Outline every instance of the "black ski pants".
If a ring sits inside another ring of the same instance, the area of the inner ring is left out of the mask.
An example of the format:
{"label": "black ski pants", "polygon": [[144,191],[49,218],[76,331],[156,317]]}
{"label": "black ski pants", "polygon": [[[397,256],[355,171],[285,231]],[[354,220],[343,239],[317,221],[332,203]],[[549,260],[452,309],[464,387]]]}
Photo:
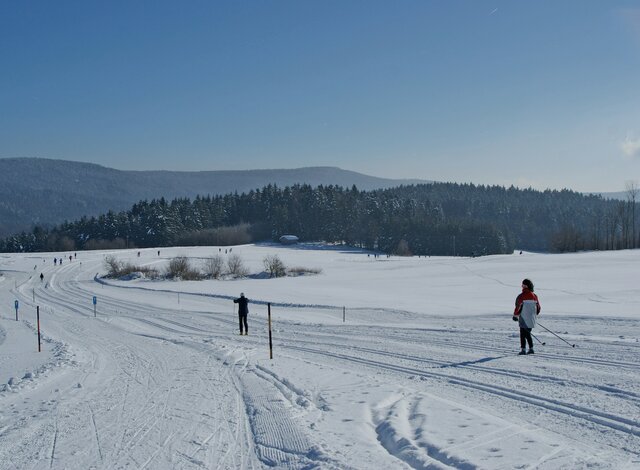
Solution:
{"label": "black ski pants", "polygon": [[242,334],[243,332],[243,324],[244,326],[244,332],[248,333],[247,313],[239,313],[239,320],[240,334]]}
{"label": "black ski pants", "polygon": [[525,343],[528,343],[529,348],[532,349],[533,347],[533,342],[531,334],[532,329],[530,328],[526,328],[520,327],[520,339],[521,349],[525,349]]}

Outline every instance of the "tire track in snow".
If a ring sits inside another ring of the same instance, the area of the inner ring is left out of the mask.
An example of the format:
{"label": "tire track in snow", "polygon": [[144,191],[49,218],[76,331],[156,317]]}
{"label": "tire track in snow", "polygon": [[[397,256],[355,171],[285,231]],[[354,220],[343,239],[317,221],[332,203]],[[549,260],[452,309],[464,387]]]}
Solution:
{"label": "tire track in snow", "polygon": [[55,418],[54,425],[55,429],[50,458],[50,464],[49,468],[53,468],[54,461],[55,457],[55,453],[58,436],[59,431],[58,427],[58,423],[57,414]]}
{"label": "tire track in snow", "polygon": [[308,457],[311,453],[311,443],[290,417],[285,407],[284,401],[274,388],[266,384],[254,374],[243,374],[240,378],[246,408],[260,460],[268,466],[277,466],[287,468],[299,468],[310,463]]}
{"label": "tire track in snow", "polygon": [[[110,343],[103,350],[122,351],[124,348],[124,354],[121,354],[122,358],[131,357],[137,357],[130,348],[121,343]],[[55,297],[47,296],[50,302],[65,307],[73,313],[78,313],[84,316],[91,316],[76,307],[73,303],[60,303]],[[132,381],[137,383],[141,386],[145,386],[141,381],[122,366],[122,360],[115,361],[119,369],[129,377]],[[92,409],[91,412],[91,416],[101,461],[104,459],[95,421],[95,416]],[[117,456],[122,449],[122,446],[118,446],[116,456]],[[126,427],[123,431],[123,441],[126,435]],[[81,330],[76,328],[78,334],[84,334]],[[150,424],[147,420],[142,426],[143,429],[146,424]],[[139,361],[135,361],[136,367],[139,367]],[[147,378],[151,379],[152,375],[148,374]],[[148,379],[147,388],[149,388],[149,381]],[[127,381],[127,386],[129,386],[130,381]],[[156,395],[153,392],[151,396]],[[98,338],[93,339],[97,340]]]}
{"label": "tire track in snow", "polygon": [[[221,462],[226,461],[232,448],[225,441],[225,435],[231,440],[232,436],[226,432],[226,427],[229,417],[225,400],[221,399],[215,403],[222,417],[215,418],[204,411],[197,412],[195,417],[189,419],[189,429],[183,433],[182,438],[191,448],[173,451],[175,455],[184,460],[204,468],[221,468]],[[211,376],[208,372],[215,369],[212,363],[212,357],[204,347],[192,347],[188,344],[180,343],[180,346],[187,346],[189,355],[188,363],[197,364],[197,373],[189,375],[190,388],[193,392],[187,394],[191,404],[187,405],[183,402],[182,407],[174,407],[173,412],[179,414],[172,417],[183,418],[181,408],[185,405],[196,410],[205,409],[204,404],[210,402],[211,397],[216,397],[215,390],[220,380]],[[216,445],[210,448],[209,444],[215,436],[217,439]],[[199,364],[204,356],[204,365]],[[226,392],[223,397],[229,396]]]}
{"label": "tire track in snow", "polygon": [[103,461],[103,455],[99,437],[98,433],[97,424],[96,426],[95,415],[93,409],[89,407],[91,419],[93,426],[96,443],[100,458],[100,461]]}
{"label": "tire track in snow", "polygon": [[[638,367],[638,365],[629,363],[625,363],[609,361],[597,360],[585,359],[581,358],[579,359],[574,359],[574,361],[582,363],[585,362],[592,363],[594,362],[598,364],[605,365],[609,365],[624,366],[628,367],[630,366],[634,368]],[[171,322],[178,326],[178,325],[184,328],[193,328],[182,324],[177,323],[179,322]],[[565,356],[556,356],[562,360],[566,360]],[[172,331],[181,333],[177,329]],[[450,345],[443,342],[445,345],[450,346]],[[488,348],[494,350],[497,348]]]}
{"label": "tire track in snow", "polygon": [[[140,286],[127,286],[111,283],[104,279],[97,276],[97,275],[93,278],[95,282],[106,285],[113,288],[124,289],[135,289],[150,292],[157,292],[173,294],[182,294],[185,296],[190,296],[212,298],[226,300],[233,300],[237,297],[229,295],[213,294],[193,292],[186,292],[164,289],[157,289]],[[341,311],[343,307],[339,306],[324,304],[306,304],[298,303],[274,302],[263,300],[251,299],[251,303],[257,305],[266,305],[270,303],[272,307],[299,308],[304,308],[323,309]]]}
{"label": "tire track in snow", "polygon": [[569,416],[586,420],[611,429],[635,436],[640,436],[640,423],[629,419],[580,406],[575,406],[571,404],[548,398],[544,398],[520,391],[513,390],[505,387],[483,383],[450,375],[444,373],[434,372],[382,362],[344,354],[323,351],[306,347],[290,346],[286,348],[352,362],[372,367],[429,378],[444,380],[452,384],[525,403]]}
{"label": "tire track in snow", "polygon": [[[565,362],[567,361],[579,364],[598,365],[606,367],[612,367],[623,368],[640,371],[640,363],[585,357],[561,355],[546,352],[537,354],[538,356]],[[505,354],[513,354],[513,349],[499,346],[493,346],[481,345],[471,342],[456,340],[455,346],[469,350],[474,350]],[[399,335],[391,331],[386,331],[384,336],[381,336],[376,333],[367,336],[388,340],[393,339],[405,343],[411,339],[404,335]],[[431,344],[452,347],[452,341],[448,341],[440,339],[429,338],[428,342]],[[424,342],[424,338],[415,338],[416,345]],[[572,347],[556,346],[571,351],[576,351]],[[421,330],[426,333],[430,330]],[[454,332],[459,335],[462,332]]]}
{"label": "tire track in snow", "polygon": [[327,405],[320,399],[320,403],[316,403],[313,398],[284,378],[280,377],[270,370],[265,367],[260,365],[256,365],[254,371],[260,377],[272,383],[282,394],[290,402],[292,406],[301,407],[305,413],[309,411],[309,408],[313,405],[315,409],[326,409]]}
{"label": "tire track in snow", "polygon": [[[284,395],[273,377],[255,369],[244,355],[236,357],[231,353],[230,357],[225,360],[237,386],[238,406],[243,409],[250,432],[245,431],[240,434],[249,437],[253,442],[252,446],[260,462],[269,467],[286,468],[290,469],[307,468],[345,469],[350,467],[335,463],[317,446],[313,444],[306,433],[295,422],[291,411],[293,402]],[[247,463],[243,459],[242,467]]]}
{"label": "tire track in snow", "polygon": [[[558,379],[553,377],[538,375],[524,374],[520,372],[515,372],[498,370],[476,364],[463,362],[455,365],[457,367],[495,375],[525,379],[534,378],[564,385],[569,384],[581,385],[591,389],[613,394],[620,398],[629,400],[635,403],[639,401],[640,397],[635,393],[626,391],[616,387],[583,383],[578,383],[569,379]],[[406,355],[375,350],[367,348],[350,345],[349,349],[354,350],[406,360],[431,363],[433,367],[441,368],[452,367],[451,362],[440,361],[421,358],[417,358]],[[300,340],[288,340],[297,344],[317,344],[317,342]],[[183,323],[171,321],[171,323],[184,328],[192,329],[194,328]],[[343,347],[343,344],[332,344],[336,347]],[[450,346],[446,341],[439,344]],[[539,356],[547,357],[546,353]],[[596,413],[595,409],[588,412]],[[330,346],[326,341],[324,341],[325,345]]]}
{"label": "tire track in snow", "polygon": [[176,433],[172,432],[165,438],[164,442],[160,444],[154,453],[149,457],[147,459],[139,468],[139,470],[142,470],[146,468],[156,457],[159,453],[163,451],[165,447],[175,434]]}
{"label": "tire track in snow", "polygon": [[434,445],[419,445],[412,436],[406,434],[406,430],[411,428],[408,411],[404,406],[404,399],[399,399],[387,407],[374,414],[375,431],[379,442],[388,453],[415,469],[426,470],[430,469],[475,470],[477,466],[468,462],[464,459],[460,459],[453,456]]}
{"label": "tire track in snow", "polygon": [[[240,379],[240,376],[245,373],[248,360],[244,357],[240,359],[232,360],[225,359],[224,364],[230,366],[227,370],[227,377],[232,381],[236,391],[236,408],[239,418],[234,431],[235,441],[241,451],[239,466],[234,458],[234,461],[237,467],[244,468],[250,466],[253,470],[255,467],[254,460],[248,456],[256,454],[255,443],[252,434],[250,430],[251,426],[246,411],[246,406],[243,397],[243,390]],[[242,362],[240,366],[237,365]]]}
{"label": "tire track in snow", "polygon": [[[454,363],[447,361],[412,356],[408,354],[390,352],[351,344],[349,350],[415,362],[429,364],[429,368],[434,369],[459,368],[490,374],[516,378],[526,380],[534,379],[538,381],[546,381],[551,383],[564,385],[568,384],[605,392],[613,394],[633,402],[640,403],[640,394],[615,387],[577,381],[570,379],[537,374],[529,372],[513,371],[503,369],[499,369],[483,366],[477,364],[488,361],[486,357],[475,361],[465,361]],[[316,345],[318,341],[314,341],[295,339],[289,339],[289,344],[295,343],[297,344]],[[337,343],[329,343],[325,341],[323,346],[330,346],[338,348],[343,348],[345,344]],[[492,359],[497,359],[511,357],[511,355],[503,355]],[[536,354],[538,356],[547,358],[545,354]],[[306,336],[312,336],[312,333]]]}
{"label": "tire track in snow", "polygon": [[[633,369],[640,369],[640,364],[627,362],[590,358],[578,358],[576,357],[545,353],[544,356],[549,359],[553,359],[563,361],[568,361],[580,364],[589,364],[613,367],[621,367]],[[464,347],[476,350],[497,351],[504,353],[510,353],[511,349],[479,346],[474,343],[464,343]],[[319,306],[302,304],[274,303],[271,305],[277,305],[289,307],[304,308],[311,308],[327,307],[338,308],[334,306],[323,305]],[[155,290],[136,286],[122,286],[104,282],[112,287],[121,288],[139,288],[149,290]],[[201,294],[205,296],[214,297],[216,295],[205,294]],[[463,265],[465,269],[470,270],[467,266]],[[166,292],[176,293],[176,291],[168,291]],[[499,280],[491,279],[493,281],[500,282]],[[228,298],[223,295],[222,298]],[[183,293],[186,295],[189,293]],[[478,273],[473,273],[477,275]],[[562,345],[557,346],[561,347]]]}
{"label": "tire track in snow", "polygon": [[[630,362],[591,358],[569,356],[550,353],[538,354],[548,359],[557,360],[567,362],[567,361],[579,364],[584,364],[599,365],[607,367],[621,367],[636,370],[640,370],[640,364]],[[468,349],[498,352],[504,354],[510,354],[513,350],[503,347],[495,347],[479,345],[476,343],[463,343],[458,345]],[[321,306],[302,304],[272,303],[272,305],[277,306],[303,308],[335,308],[342,309],[334,306],[322,305]],[[152,291],[155,289],[146,288],[135,286],[123,286],[106,283],[107,285],[118,288],[138,288]],[[450,346],[446,341],[430,340],[430,343]],[[209,297],[216,297],[215,295],[205,294],[200,294]],[[385,333],[385,340],[395,335],[390,336]],[[400,341],[406,341],[407,337],[402,337]],[[176,291],[168,291],[166,292],[176,293]],[[229,296],[220,296],[225,299]],[[555,347],[562,347],[562,345],[558,345]],[[228,323],[232,325],[233,321]],[[188,293],[183,294],[188,296]]]}
{"label": "tire track in snow", "polygon": [[[202,460],[206,468],[215,468],[216,457],[220,468],[239,468],[230,461],[239,462],[238,458],[248,463],[241,468],[261,468],[254,456],[246,452],[238,452],[237,446],[229,445],[224,432],[218,432],[211,426],[218,418],[220,409],[208,416],[216,415],[216,418],[208,418],[204,427],[182,410],[178,400],[172,396],[166,401],[164,410],[153,410],[143,404],[148,403],[149,394],[144,394],[144,387],[160,389],[160,384],[153,380],[153,374],[157,373],[161,383],[165,385],[164,377],[172,381],[168,370],[154,372],[155,363],[144,359],[147,354],[139,354],[145,351],[145,346],[132,348],[126,337],[116,336],[118,328],[110,327],[105,323],[106,329],[101,327],[94,331],[94,318],[84,300],[79,298],[78,294],[67,288],[72,283],[64,279],[64,275],[56,275],[49,290],[39,292],[37,300],[44,309],[48,305],[57,310],[51,317],[51,324],[55,321],[59,328],[63,328],[72,337],[85,338],[80,343],[81,348],[88,346],[88,357],[93,359],[86,362],[86,373],[80,383],[84,383],[89,374],[95,374],[90,386],[85,386],[74,404],[85,402],[87,394],[93,394],[95,379],[100,379],[100,373],[95,377],[96,368],[103,370],[105,363],[112,363],[109,372],[109,382],[105,383],[107,391],[110,387],[117,387],[118,383],[127,384],[129,392],[123,386],[119,393],[110,393],[105,399],[105,407],[89,410],[92,414],[87,427],[74,417],[65,417],[65,427],[69,423],[88,438],[93,438],[99,452],[82,452],[82,464],[88,468],[99,455],[101,464],[120,468],[133,463],[137,466],[146,464],[148,469],[154,466],[175,465],[179,460],[178,454],[186,448],[192,450],[190,443],[176,445],[171,442],[176,435],[193,435],[193,428],[198,427],[200,432],[209,425],[209,433],[204,436],[203,448],[209,442],[215,441],[225,445],[226,452],[224,456],[212,450],[208,451],[206,459],[195,459],[190,465]],[[114,398],[132,394],[135,389],[137,397],[144,396],[145,401],[140,401],[140,410],[134,410],[134,417],[143,418],[137,424],[127,415],[124,421],[122,419],[127,399],[123,400],[122,407],[112,407]],[[59,455],[68,455],[67,447],[70,443],[66,438],[63,442],[58,438],[54,452],[51,438],[55,438],[54,428],[48,436],[47,450],[51,450],[57,464]],[[200,373],[195,374],[188,368],[184,368],[184,361],[172,361],[185,371],[182,390],[189,396],[188,381],[200,378]],[[111,443],[117,444],[113,437],[120,439],[120,435],[109,437],[109,432],[97,427],[98,422],[116,430],[122,430],[121,445],[113,445],[116,456],[107,452]],[[245,428],[239,428],[238,442],[250,442],[250,432]],[[176,423],[175,418],[184,419],[184,423],[179,423],[178,434],[166,435]],[[232,410],[224,422],[225,427],[233,420],[232,424],[237,422],[235,414]],[[190,399],[191,411],[199,408],[196,395]],[[210,395],[215,398],[218,392],[215,387],[218,382],[211,382]],[[143,309],[150,315],[158,315],[158,309]],[[126,427],[133,423],[133,441]],[[240,402],[238,408],[244,417],[244,404]],[[126,461],[118,457],[123,450],[126,454]],[[169,450],[162,455],[163,441]],[[176,311],[159,309],[166,315]],[[95,334],[99,331],[107,331],[109,335]],[[189,335],[194,336],[195,329],[191,329]],[[153,451],[152,460],[146,460]],[[174,324],[176,330],[184,328]],[[135,304],[133,310],[141,310]],[[164,323],[163,319],[158,319],[159,324]],[[146,421],[145,414],[152,418]],[[116,415],[109,410],[114,408]],[[149,372],[143,376],[142,371]],[[116,338],[112,342],[109,337]],[[207,361],[211,355],[206,355]],[[61,430],[58,437],[63,435]],[[107,443],[102,442],[106,437]],[[77,317],[83,319],[78,322]],[[199,352],[204,352],[202,347]]]}
{"label": "tire track in snow", "polygon": [[[517,371],[500,370],[480,365],[471,361],[465,361],[458,363],[452,363],[448,361],[441,361],[424,358],[418,358],[407,355],[350,345],[350,349],[407,360],[429,363],[433,367],[439,368],[456,367],[508,377],[521,378],[525,379],[530,378],[547,381],[559,384],[572,384],[592,388],[624,398],[635,402],[640,401],[640,394],[624,390],[617,387],[591,384],[576,381],[566,378],[558,378],[550,376],[529,373],[525,374]],[[596,364],[609,367],[614,366],[634,369],[640,366],[632,363],[626,363],[597,359],[561,356],[547,353],[540,353],[536,355],[548,359],[552,359],[564,362],[568,361],[579,364]],[[474,347],[470,343],[466,349],[483,350],[498,353],[511,355],[511,349],[496,347]],[[165,319],[161,320],[203,334],[201,328],[196,328],[181,322]],[[327,340],[327,335],[323,334],[319,335],[313,332],[306,332],[306,337],[313,336],[321,338],[324,344],[331,345]],[[451,347],[451,342],[430,339],[429,344]],[[398,336],[389,331],[386,339],[393,338],[400,339],[406,344],[407,338]],[[295,343],[313,344],[316,342],[296,339],[288,340]],[[333,344],[333,346],[339,347],[343,344]],[[335,340],[341,340],[341,337],[336,336]]]}
{"label": "tire track in snow", "polygon": [[[415,395],[393,397],[370,409],[371,424],[375,429],[379,442],[390,454],[416,469],[437,469],[475,470],[480,462],[492,461],[490,468],[503,468],[500,459],[506,447],[520,446],[520,454],[515,461],[510,462],[512,468],[534,468],[564,452],[563,463],[571,462],[573,468],[582,468],[593,457],[590,446],[577,449],[558,444],[556,440],[539,435],[538,429],[527,425],[507,424],[501,419],[496,419],[461,404],[419,393]],[[449,428],[440,429],[438,424],[445,416],[450,417]],[[566,465],[556,463],[552,468]],[[466,435],[459,435],[464,428]],[[601,458],[600,463],[607,461]]]}

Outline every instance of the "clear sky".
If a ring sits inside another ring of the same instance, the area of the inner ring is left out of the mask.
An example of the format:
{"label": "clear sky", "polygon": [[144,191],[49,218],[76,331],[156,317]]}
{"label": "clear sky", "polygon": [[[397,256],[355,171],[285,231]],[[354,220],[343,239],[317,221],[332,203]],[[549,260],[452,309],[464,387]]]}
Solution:
{"label": "clear sky", "polygon": [[582,191],[621,191],[628,180],[640,180],[640,1],[387,0],[247,1],[30,1],[0,0],[0,157],[39,157],[92,162],[119,169],[209,170],[335,166],[376,176],[571,189]]}

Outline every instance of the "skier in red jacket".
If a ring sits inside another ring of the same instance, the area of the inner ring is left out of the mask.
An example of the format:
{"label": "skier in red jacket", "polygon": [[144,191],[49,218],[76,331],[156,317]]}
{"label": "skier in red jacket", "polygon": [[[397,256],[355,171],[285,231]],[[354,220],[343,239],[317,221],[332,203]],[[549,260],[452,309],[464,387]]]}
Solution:
{"label": "skier in red jacket", "polygon": [[[537,315],[541,312],[541,307],[537,296],[534,292],[534,284],[528,279],[522,280],[522,293],[517,296],[515,303],[515,308],[513,316],[513,320],[519,322],[520,332],[520,338],[521,350],[519,355],[530,354],[534,354],[533,343],[531,334],[531,330],[535,327]],[[528,342],[529,350],[525,352],[525,346]]]}

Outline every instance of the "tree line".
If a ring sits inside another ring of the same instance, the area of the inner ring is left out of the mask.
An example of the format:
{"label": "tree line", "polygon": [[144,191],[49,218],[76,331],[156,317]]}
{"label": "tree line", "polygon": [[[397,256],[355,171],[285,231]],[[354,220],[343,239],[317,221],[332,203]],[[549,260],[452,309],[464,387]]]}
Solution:
{"label": "tree line", "polygon": [[637,191],[631,191],[628,201],[606,200],[599,196],[582,194],[568,190],[538,190],[451,183],[433,183],[362,192],[355,187],[295,185],[282,188],[272,185],[240,194],[234,193],[221,196],[199,196],[194,199],[179,198],[168,201],[163,198],[137,202],[129,211],[108,212],[97,217],[85,217],[47,229],[38,226],[0,241],[0,252],[68,251],[73,250],[192,245],[227,245],[277,239],[284,234],[295,234],[302,241],[322,241],[347,244],[386,253],[406,255],[459,255],[466,256],[507,253],[516,248],[535,251],[572,251],[588,249],[620,249],[640,246],[639,232],[636,227]]}

